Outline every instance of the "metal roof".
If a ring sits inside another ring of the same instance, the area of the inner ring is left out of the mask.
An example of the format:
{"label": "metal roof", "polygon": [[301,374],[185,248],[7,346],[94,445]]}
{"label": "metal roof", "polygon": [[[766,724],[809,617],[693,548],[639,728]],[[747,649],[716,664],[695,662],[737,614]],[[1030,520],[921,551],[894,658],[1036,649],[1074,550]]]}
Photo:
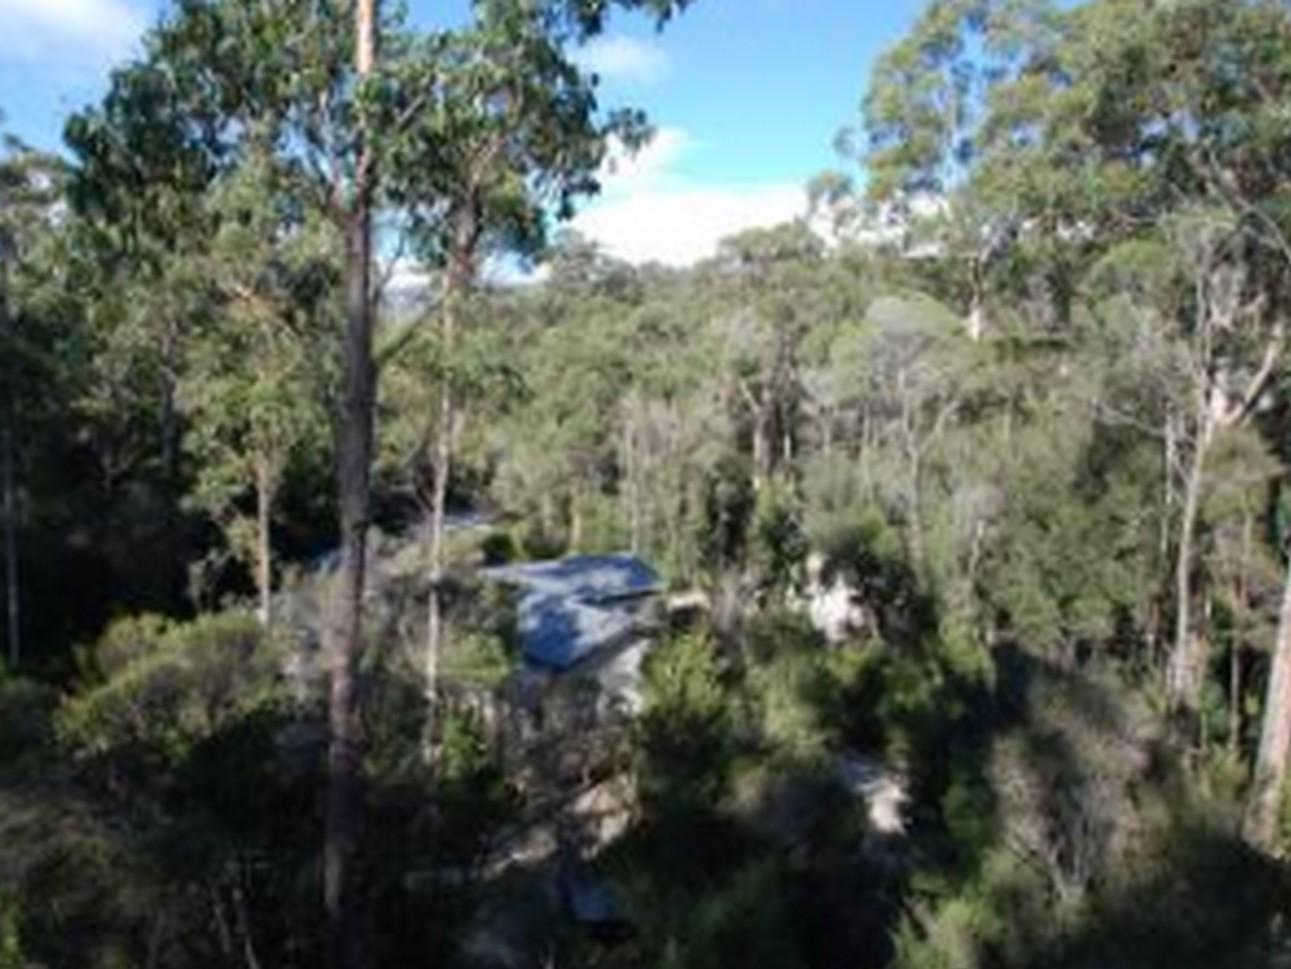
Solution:
{"label": "metal roof", "polygon": [[618,643],[640,628],[634,600],[661,591],[659,576],[648,564],[629,554],[593,556],[580,556],[550,561],[516,564],[482,570],[483,577],[517,587],[521,591],[517,607],[518,633],[526,660],[558,671],[569,668],[601,648]]}

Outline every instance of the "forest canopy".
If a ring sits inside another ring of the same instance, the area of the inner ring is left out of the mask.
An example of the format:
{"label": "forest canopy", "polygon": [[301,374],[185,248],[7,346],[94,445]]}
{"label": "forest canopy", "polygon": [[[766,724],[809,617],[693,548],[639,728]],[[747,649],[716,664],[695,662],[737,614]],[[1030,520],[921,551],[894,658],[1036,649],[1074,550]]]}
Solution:
{"label": "forest canopy", "polygon": [[358,966],[817,967],[1272,967],[1291,959],[1291,568],[1287,565],[1291,444],[1291,10],[1277,0],[931,0],[874,63],[853,118],[839,117],[838,167],[804,184],[801,216],[740,231],[688,266],[628,262],[568,224],[622,158],[647,147],[662,120],[609,100],[581,52],[623,15],[668,31],[691,15],[685,0],[475,0],[460,26],[427,28],[377,0],[185,0],[169,5],[50,154],[3,133],[0,175],[0,969]]}

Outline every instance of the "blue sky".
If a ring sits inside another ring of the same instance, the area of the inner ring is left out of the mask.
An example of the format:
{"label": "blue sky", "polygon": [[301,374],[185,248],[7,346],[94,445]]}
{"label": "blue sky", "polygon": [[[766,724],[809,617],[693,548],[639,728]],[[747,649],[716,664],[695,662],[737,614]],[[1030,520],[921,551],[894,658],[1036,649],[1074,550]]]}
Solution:
{"label": "blue sky", "polygon": [[[603,77],[602,100],[606,106],[631,105],[645,108],[660,132],[654,143],[635,159],[624,160],[607,174],[605,195],[583,207],[575,225],[625,258],[683,264],[705,255],[719,236],[748,226],[782,221],[802,209],[804,182],[818,171],[838,164],[830,144],[839,127],[854,122],[872,59],[910,27],[924,0],[701,0],[660,34],[643,18],[618,16],[605,36],[578,55]],[[135,49],[137,38],[163,5],[155,0],[0,0],[0,104],[9,128],[39,147],[56,148],[65,115],[101,94],[108,67]],[[410,0],[413,19],[428,24],[461,15],[466,0]]]}

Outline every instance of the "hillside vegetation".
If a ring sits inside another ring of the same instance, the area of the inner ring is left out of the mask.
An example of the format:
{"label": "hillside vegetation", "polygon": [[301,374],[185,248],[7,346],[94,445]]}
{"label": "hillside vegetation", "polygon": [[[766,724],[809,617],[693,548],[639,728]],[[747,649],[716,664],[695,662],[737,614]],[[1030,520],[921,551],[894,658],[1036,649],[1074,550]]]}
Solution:
{"label": "hillside vegetation", "polygon": [[[1288,569],[1291,439],[1291,10],[1276,0],[934,0],[877,63],[835,171],[812,180],[803,219],[737,234],[690,268],[627,264],[559,224],[597,185],[607,153],[645,143],[647,118],[599,105],[597,81],[569,58],[620,7],[669,21],[688,5],[664,0],[479,0],[462,28],[425,32],[367,1],[184,0],[165,12],[136,59],[113,72],[104,100],[69,119],[64,154],[50,157],[8,138],[0,149],[0,523],[0,969],[430,966],[713,969],[1251,969],[1291,965],[1291,573]],[[484,565],[611,553],[632,554],[655,569],[638,694],[613,703],[579,671],[536,670],[515,595],[480,573]]]}

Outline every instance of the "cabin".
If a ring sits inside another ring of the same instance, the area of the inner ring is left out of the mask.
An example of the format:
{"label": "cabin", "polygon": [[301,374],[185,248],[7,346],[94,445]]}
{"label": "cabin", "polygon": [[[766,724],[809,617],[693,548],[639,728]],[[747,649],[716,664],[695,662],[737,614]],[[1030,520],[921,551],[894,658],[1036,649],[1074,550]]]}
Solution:
{"label": "cabin", "polygon": [[519,690],[547,695],[552,684],[577,684],[595,689],[598,710],[614,706],[632,714],[642,708],[641,663],[658,624],[663,586],[658,573],[642,559],[627,553],[568,557],[556,560],[512,564],[481,570],[481,578],[509,587],[515,598],[517,639],[524,663]]}
{"label": "cabin", "polygon": [[517,634],[526,663],[556,672],[567,671],[595,655],[641,633],[646,604],[663,590],[657,573],[641,559],[626,553],[575,557],[483,569],[481,577],[513,588],[517,595]]}

